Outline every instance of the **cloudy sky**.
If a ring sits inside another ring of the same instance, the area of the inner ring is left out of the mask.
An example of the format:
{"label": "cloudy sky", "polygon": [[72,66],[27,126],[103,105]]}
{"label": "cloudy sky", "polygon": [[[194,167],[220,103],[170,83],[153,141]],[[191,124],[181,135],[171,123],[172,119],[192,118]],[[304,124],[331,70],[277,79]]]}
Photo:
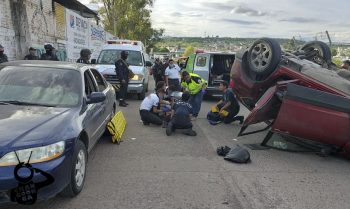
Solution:
{"label": "cloudy sky", "polygon": [[[156,0],[153,8],[152,17],[152,23],[155,28],[165,28],[166,35],[175,36],[192,36],[217,35],[221,37],[260,37],[264,36],[273,37],[290,38],[294,36],[297,38],[307,39],[317,35],[321,40],[326,38],[321,32],[328,30],[333,40],[350,42],[350,0],[284,0]],[[85,3],[89,0],[81,0]]]}

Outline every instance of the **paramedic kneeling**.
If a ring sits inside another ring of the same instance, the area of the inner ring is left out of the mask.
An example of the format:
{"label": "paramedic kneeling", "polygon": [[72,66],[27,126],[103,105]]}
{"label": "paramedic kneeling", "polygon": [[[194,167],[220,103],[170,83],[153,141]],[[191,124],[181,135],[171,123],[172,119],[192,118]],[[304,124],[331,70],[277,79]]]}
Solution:
{"label": "paramedic kneeling", "polygon": [[219,89],[223,92],[223,94],[222,98],[216,105],[219,110],[220,115],[224,123],[228,124],[234,121],[240,121],[240,124],[242,124],[244,120],[244,116],[236,116],[239,112],[240,108],[240,106],[232,90],[228,88],[228,84],[225,80],[220,83]]}
{"label": "paramedic kneeling", "polygon": [[160,100],[159,98],[163,98],[165,93],[163,88],[162,90],[162,88],[156,90],[156,93],[152,93],[145,98],[142,102],[140,108],[140,115],[144,125],[154,124],[157,125],[161,125],[163,124],[163,120],[159,117],[159,113],[164,112],[160,109],[158,109],[158,107]]}
{"label": "paramedic kneeling", "polygon": [[168,123],[166,131],[166,136],[170,136],[172,132],[176,129],[184,129],[183,133],[190,136],[195,136],[198,134],[193,130],[192,129],[191,117],[192,111],[192,107],[188,102],[190,95],[187,93],[183,93],[182,96],[181,100],[174,103],[171,113],[171,121]]}

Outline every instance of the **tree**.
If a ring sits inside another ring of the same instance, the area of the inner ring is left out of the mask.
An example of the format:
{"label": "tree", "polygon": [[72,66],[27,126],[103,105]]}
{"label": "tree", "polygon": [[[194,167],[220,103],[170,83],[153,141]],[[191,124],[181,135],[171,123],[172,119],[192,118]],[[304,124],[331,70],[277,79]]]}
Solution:
{"label": "tree", "polygon": [[140,40],[145,44],[148,49],[152,45],[163,35],[164,29],[157,30],[152,27],[150,15],[151,13],[151,9],[155,0],[132,0],[134,1],[126,0],[92,0],[93,3],[102,3],[103,7],[99,11],[105,30],[111,32],[116,36],[122,39]]}
{"label": "tree", "polygon": [[157,52],[165,53],[169,53],[170,51],[166,48],[160,48]]}
{"label": "tree", "polygon": [[187,47],[186,47],[185,51],[183,55],[185,57],[187,57],[192,54],[195,53],[195,50],[193,46],[191,45]]}
{"label": "tree", "polygon": [[331,50],[331,54],[332,56],[336,56],[338,53],[337,54],[337,49],[336,48],[332,48]]}

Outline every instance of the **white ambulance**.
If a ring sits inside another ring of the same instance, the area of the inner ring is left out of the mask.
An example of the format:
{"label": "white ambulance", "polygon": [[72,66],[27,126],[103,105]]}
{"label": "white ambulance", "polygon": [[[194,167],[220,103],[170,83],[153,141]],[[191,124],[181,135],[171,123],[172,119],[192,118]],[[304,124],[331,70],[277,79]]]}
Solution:
{"label": "white ambulance", "polygon": [[95,64],[98,70],[106,79],[109,82],[118,89],[120,83],[116,76],[115,67],[115,62],[120,59],[120,55],[122,51],[128,51],[129,55],[127,61],[129,67],[135,75],[129,82],[128,89],[128,93],[137,94],[139,100],[144,100],[145,94],[148,90],[148,80],[149,82],[148,73],[149,72],[148,68],[152,66],[144,46],[141,41],[122,40],[109,40],[106,45],[102,49],[98,58],[92,60],[92,64]]}

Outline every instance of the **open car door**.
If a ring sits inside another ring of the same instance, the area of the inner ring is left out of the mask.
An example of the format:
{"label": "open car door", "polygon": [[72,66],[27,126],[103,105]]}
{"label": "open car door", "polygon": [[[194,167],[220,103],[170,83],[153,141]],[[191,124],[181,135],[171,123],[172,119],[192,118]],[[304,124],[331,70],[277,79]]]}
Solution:
{"label": "open car door", "polygon": [[[242,127],[238,135],[239,136],[247,135],[256,133],[264,131],[270,128],[279,111],[281,102],[278,90],[278,86],[274,86],[269,88],[259,100],[256,104],[255,107],[248,116],[244,122]],[[263,129],[255,131],[245,133],[245,131],[250,125],[259,123],[261,122],[265,122],[267,123],[267,127]]]}

